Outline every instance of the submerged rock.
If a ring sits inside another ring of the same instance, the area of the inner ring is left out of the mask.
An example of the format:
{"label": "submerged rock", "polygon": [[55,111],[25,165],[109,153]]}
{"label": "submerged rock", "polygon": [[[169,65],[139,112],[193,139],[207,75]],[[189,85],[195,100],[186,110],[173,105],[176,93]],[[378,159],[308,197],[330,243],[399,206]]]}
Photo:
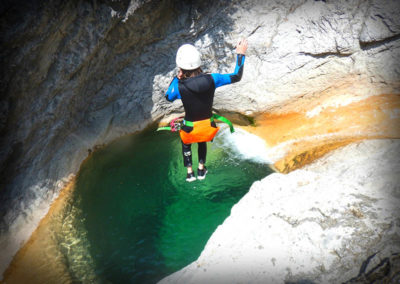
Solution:
{"label": "submerged rock", "polygon": [[233,208],[230,216],[213,234],[197,261],[161,281],[162,283],[340,283],[358,277],[371,275],[371,271],[378,271],[379,263],[384,262],[379,267],[392,266],[397,270],[381,273],[380,279],[389,278],[400,272],[396,255],[400,252],[400,175],[400,140],[367,140],[338,149],[303,169],[294,171],[286,175],[275,173],[253,184],[248,194]]}

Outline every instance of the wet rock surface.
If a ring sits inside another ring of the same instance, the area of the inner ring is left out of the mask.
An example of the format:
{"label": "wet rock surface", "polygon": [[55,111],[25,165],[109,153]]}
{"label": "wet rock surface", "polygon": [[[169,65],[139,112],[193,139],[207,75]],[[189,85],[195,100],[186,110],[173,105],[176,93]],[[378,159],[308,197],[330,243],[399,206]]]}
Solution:
{"label": "wet rock surface", "polygon": [[285,175],[276,173],[254,183],[249,192],[232,210],[230,217],[214,232],[198,260],[180,271],[164,279],[162,283],[318,283],[366,283],[364,281],[397,279],[399,274],[398,257],[400,250],[400,194],[400,159],[398,155],[400,148],[400,140],[366,140],[334,151],[310,165]]}
{"label": "wet rock surface", "polygon": [[182,112],[181,103],[170,104],[164,98],[164,92],[175,73],[175,52],[179,45],[188,42],[194,43],[203,53],[204,70],[208,72],[233,72],[235,59],[234,48],[240,37],[248,37],[250,46],[248,51],[243,79],[240,83],[218,90],[215,99],[215,111],[235,112],[248,115],[265,112],[285,113],[295,110],[309,110],[328,98],[344,100],[351,98],[361,99],[374,95],[399,93],[400,69],[397,63],[400,53],[398,1],[287,1],[177,1],[172,0],[62,1],[7,1],[0,4],[1,21],[0,56],[2,65],[0,85],[1,89],[0,120],[0,233],[0,271],[4,270],[13,254],[26,240],[61,189],[78,170],[81,163],[91,150],[120,136],[140,130],[163,117],[168,118]]}

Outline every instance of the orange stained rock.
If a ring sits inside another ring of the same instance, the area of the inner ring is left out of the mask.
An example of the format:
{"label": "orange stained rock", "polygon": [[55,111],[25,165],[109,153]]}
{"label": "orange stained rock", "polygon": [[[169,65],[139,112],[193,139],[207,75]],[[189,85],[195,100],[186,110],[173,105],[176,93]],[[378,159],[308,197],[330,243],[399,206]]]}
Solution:
{"label": "orange stained rock", "polygon": [[270,148],[278,146],[284,142],[288,145],[287,154],[281,159],[275,163],[275,167],[282,172],[288,172],[306,164],[332,150],[345,145],[351,142],[367,138],[400,138],[400,95],[380,95],[378,96],[373,96],[363,100],[354,102],[341,106],[329,106],[323,107],[323,101],[317,109],[311,110],[307,113],[295,113],[281,114],[267,113],[256,117],[256,127],[246,126],[244,129],[257,135],[264,139]]}
{"label": "orange stained rock", "polygon": [[66,187],[62,189],[58,197],[51,206],[48,213],[40,222],[37,228],[33,233],[27,243],[17,252],[8,268],[4,273],[3,281],[0,282],[9,284],[16,283],[71,283],[74,281],[70,277],[65,262],[64,257],[58,247],[55,238],[55,231],[62,231],[63,219],[62,221],[63,214],[62,213],[71,197],[73,190],[75,181],[73,179]]}

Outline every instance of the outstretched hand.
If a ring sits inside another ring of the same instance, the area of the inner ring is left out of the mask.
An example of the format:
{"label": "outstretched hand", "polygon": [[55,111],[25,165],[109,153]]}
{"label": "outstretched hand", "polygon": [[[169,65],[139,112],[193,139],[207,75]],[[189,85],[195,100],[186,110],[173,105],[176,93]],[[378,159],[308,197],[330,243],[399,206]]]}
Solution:
{"label": "outstretched hand", "polygon": [[240,40],[236,48],[236,52],[237,54],[241,54],[245,55],[248,45],[248,43],[247,39],[244,39]]}

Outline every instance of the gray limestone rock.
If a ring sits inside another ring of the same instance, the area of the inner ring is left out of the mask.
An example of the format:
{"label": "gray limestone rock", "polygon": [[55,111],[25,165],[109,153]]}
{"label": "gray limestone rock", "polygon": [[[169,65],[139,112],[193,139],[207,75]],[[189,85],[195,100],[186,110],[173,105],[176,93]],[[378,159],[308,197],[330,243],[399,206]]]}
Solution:
{"label": "gray limestone rock", "polygon": [[[400,172],[400,140],[371,140],[351,145],[335,151],[303,169],[294,171],[286,175],[276,173],[254,183],[247,194],[233,208],[230,215],[211,237],[197,261],[161,281],[161,283],[340,283],[363,278],[380,280],[389,279],[399,273],[397,256],[400,251]],[[384,273],[386,267],[394,267],[391,271]]]}
{"label": "gray limestone rock", "polygon": [[384,5],[381,1],[374,0],[370,2],[367,11],[367,15],[363,24],[359,40],[361,44],[366,45],[369,43],[373,43],[378,42],[383,40],[392,39],[400,35],[400,26],[398,13],[400,4],[395,0],[385,1]]}

